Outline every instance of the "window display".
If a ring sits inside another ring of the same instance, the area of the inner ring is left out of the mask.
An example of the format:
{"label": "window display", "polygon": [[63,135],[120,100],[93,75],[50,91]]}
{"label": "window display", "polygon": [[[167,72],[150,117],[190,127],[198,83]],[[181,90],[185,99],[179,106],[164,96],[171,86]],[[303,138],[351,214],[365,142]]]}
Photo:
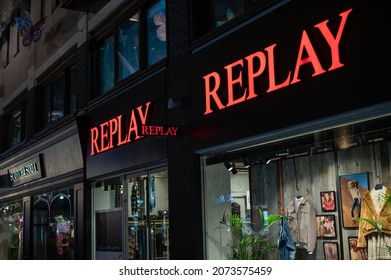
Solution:
{"label": "window display", "polygon": [[[389,159],[391,155],[390,117],[378,119],[332,128],[282,140],[270,141],[264,144],[232,149],[214,154],[203,155],[204,168],[203,179],[205,210],[205,236],[207,259],[227,259],[224,246],[229,243],[231,238],[229,234],[220,228],[219,224],[224,213],[237,213],[252,230],[259,231],[265,226],[258,213],[279,214],[286,218],[292,239],[295,245],[295,259],[349,259],[352,254],[352,242],[348,241],[348,236],[359,236],[355,247],[369,255],[366,259],[391,259],[391,231],[384,220],[391,217],[391,207],[381,206],[389,200],[391,182],[382,182],[382,178],[391,178]],[[279,238],[277,229],[270,227],[269,232],[270,240],[276,243],[275,249],[265,254],[264,259],[279,259],[282,255],[278,253]],[[243,159],[248,160],[250,167],[244,168]],[[323,246],[324,239],[328,239],[327,246]],[[325,253],[325,248],[333,250]]]}
{"label": "window display", "polygon": [[23,259],[23,216],[22,201],[16,201],[10,203],[0,204],[0,260],[12,260]]}

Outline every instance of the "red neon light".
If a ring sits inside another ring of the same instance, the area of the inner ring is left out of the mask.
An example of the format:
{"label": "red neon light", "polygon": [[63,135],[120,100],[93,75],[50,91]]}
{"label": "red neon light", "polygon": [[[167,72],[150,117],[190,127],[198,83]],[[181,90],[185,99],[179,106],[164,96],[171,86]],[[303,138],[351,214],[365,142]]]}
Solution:
{"label": "red neon light", "polygon": [[139,134],[139,126],[145,125],[147,118],[151,102],[147,102],[145,105],[137,107],[135,111],[134,109],[131,110],[129,122],[127,123],[122,120],[122,114],[105,122],[96,127],[90,128],[90,155],[97,154],[111,149],[118,146],[140,139],[145,136]]}
{"label": "red neon light", "polygon": [[[339,47],[340,42],[346,23],[348,16],[353,9],[350,9],[340,14],[341,20],[336,35],[334,36],[327,25],[329,19],[314,25],[321,33],[330,49],[331,55],[331,65],[326,71],[322,66],[320,61],[306,30],[302,32],[298,54],[294,71],[292,76],[291,70],[288,72],[284,81],[278,84],[276,80],[276,72],[274,58],[274,49],[277,44],[272,44],[264,49],[267,55],[262,51],[258,51],[232,63],[224,67],[226,72],[227,84],[226,83],[227,91],[223,92],[225,85],[222,86],[222,90],[220,92],[221,78],[219,72],[211,72],[203,77],[205,85],[205,102],[206,108],[204,115],[210,114],[214,112],[211,106],[212,100],[217,107],[217,110],[221,110],[227,107],[236,105],[256,97],[259,94],[255,92],[255,79],[261,76],[268,65],[269,81],[269,87],[266,92],[268,93],[288,86],[292,84],[300,82],[299,76],[299,72],[302,66],[310,63],[314,70],[312,77],[331,71],[344,66],[340,60]],[[243,79],[242,74],[244,70],[247,76],[248,84],[247,88],[242,86]],[[241,97],[234,98],[234,85],[242,91],[237,94]],[[227,103],[224,105],[220,98],[223,94],[227,94]],[[255,69],[254,64],[255,59],[259,61],[259,68]],[[239,71],[238,75],[234,77],[234,68],[236,73]],[[307,56],[303,56],[306,52]]]}
{"label": "red neon light", "polygon": [[179,127],[156,125],[146,125],[148,117],[151,102],[147,102],[145,105],[137,107],[136,109],[132,109],[128,119],[122,115],[120,115],[107,121],[102,123],[96,127],[90,128],[90,156],[98,154],[133,141],[139,140],[145,136],[178,136],[179,131]]}

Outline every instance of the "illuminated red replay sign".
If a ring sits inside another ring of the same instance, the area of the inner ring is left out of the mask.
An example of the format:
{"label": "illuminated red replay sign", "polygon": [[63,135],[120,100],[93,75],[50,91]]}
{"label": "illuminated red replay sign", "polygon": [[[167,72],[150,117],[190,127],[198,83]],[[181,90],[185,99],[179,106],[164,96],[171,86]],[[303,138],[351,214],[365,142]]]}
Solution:
{"label": "illuminated red replay sign", "polygon": [[[313,68],[313,72],[312,77],[343,67],[344,65],[340,60],[339,45],[346,23],[348,17],[352,10],[352,8],[340,14],[341,19],[336,35],[332,33],[327,25],[329,20],[322,21],[314,26],[320,31],[330,49],[331,55],[331,65],[326,71],[320,61],[306,30],[302,32],[299,50],[294,71],[289,71],[284,82],[277,84],[275,74],[276,72],[274,60],[274,49],[277,44],[273,44],[265,48],[264,51],[258,51],[232,63],[225,66],[225,77],[227,81],[227,85],[221,85],[221,78],[219,72],[211,72],[203,77],[205,84],[205,96],[206,108],[204,115],[213,113],[214,111],[211,107],[211,102],[215,103],[218,111],[224,109],[257,97],[254,86],[257,78],[263,74],[267,65],[269,74],[268,78],[269,82],[269,87],[266,92],[269,93],[296,83],[300,82],[299,73],[301,66],[307,64],[311,64]],[[234,85],[242,91],[241,97],[234,98]],[[248,83],[248,87],[242,87],[243,80],[242,73],[246,73],[246,78]],[[228,100],[225,105],[220,99],[224,93],[227,95],[223,100]],[[255,68],[254,60],[258,60],[259,67]],[[234,78],[234,70],[240,73]]]}
{"label": "illuminated red replay sign", "polygon": [[107,121],[102,123],[98,126],[90,128],[90,156],[95,155],[114,148],[142,138],[145,136],[170,136],[174,137],[178,135],[179,128],[174,126],[152,125],[148,125],[146,124],[148,117],[151,102],[147,102],[146,104],[131,110],[130,116],[128,119],[125,115],[120,115]]}

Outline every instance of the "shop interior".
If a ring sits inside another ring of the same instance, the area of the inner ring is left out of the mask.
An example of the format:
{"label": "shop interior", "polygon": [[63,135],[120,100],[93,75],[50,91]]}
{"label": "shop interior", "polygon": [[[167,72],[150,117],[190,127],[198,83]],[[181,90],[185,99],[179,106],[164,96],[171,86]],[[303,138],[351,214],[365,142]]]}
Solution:
{"label": "shop interior", "polygon": [[[252,233],[259,233],[264,226],[264,218],[273,214],[284,215],[289,218],[289,205],[299,198],[303,198],[311,204],[314,210],[314,230],[310,233],[315,241],[315,250],[299,247],[299,242],[295,243],[297,247],[295,259],[391,259],[391,241],[387,233],[381,249],[370,247],[371,241],[364,247],[357,247],[360,223],[365,223],[358,219],[363,211],[365,194],[369,194],[373,190],[390,189],[391,181],[390,157],[391,153],[391,126],[390,117],[356,123],[348,124],[299,136],[259,144],[210,155],[204,157],[205,230],[206,259],[231,258],[232,238],[224,220],[228,214],[238,213],[246,229]],[[349,191],[350,181],[357,181],[360,199],[357,204]],[[267,229],[269,240],[277,242],[279,223]],[[267,259],[279,259],[278,250],[271,250],[263,257]],[[327,231],[322,227],[326,221],[331,227]],[[373,237],[365,236],[366,241]],[[334,200],[327,205],[329,199]]]}

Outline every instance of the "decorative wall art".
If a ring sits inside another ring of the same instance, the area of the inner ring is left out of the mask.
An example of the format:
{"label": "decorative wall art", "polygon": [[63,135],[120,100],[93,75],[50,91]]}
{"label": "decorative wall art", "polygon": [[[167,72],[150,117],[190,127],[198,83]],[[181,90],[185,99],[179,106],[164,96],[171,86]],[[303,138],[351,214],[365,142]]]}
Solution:
{"label": "decorative wall art", "polygon": [[362,196],[365,191],[369,190],[369,186],[368,173],[357,173],[353,174],[344,175],[340,176],[340,189],[342,210],[343,226],[345,228],[358,228],[359,222],[355,219],[360,216],[361,208]]}
{"label": "decorative wall art", "polygon": [[22,45],[26,47],[29,47],[32,43],[33,42],[38,42],[41,37],[42,33],[42,28],[46,18],[47,17],[43,18],[35,24],[33,26],[31,19],[31,17],[28,13],[23,20],[18,17],[15,17],[15,21],[17,22],[18,26],[18,31],[20,35],[22,38]]}

